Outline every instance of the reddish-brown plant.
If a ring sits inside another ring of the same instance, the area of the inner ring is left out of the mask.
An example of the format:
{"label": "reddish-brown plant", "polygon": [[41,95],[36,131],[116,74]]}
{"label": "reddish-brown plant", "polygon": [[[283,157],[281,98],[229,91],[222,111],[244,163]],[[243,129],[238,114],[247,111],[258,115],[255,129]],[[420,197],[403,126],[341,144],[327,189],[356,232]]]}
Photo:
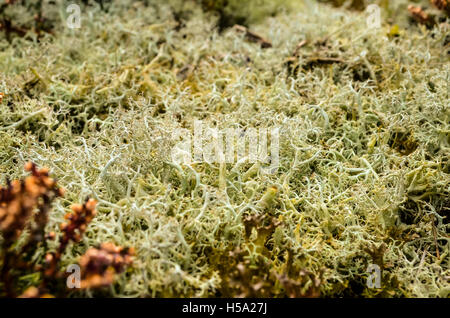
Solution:
{"label": "reddish-brown plant", "polygon": [[54,277],[58,269],[58,265],[62,255],[70,242],[79,242],[88,225],[92,220],[96,214],[96,206],[97,202],[93,199],[87,199],[83,205],[77,204],[71,206],[72,212],[65,215],[66,222],[61,224],[60,228],[63,234],[59,241],[58,251],[46,254],[45,260],[46,262],[45,277]]}
{"label": "reddish-brown plant", "polygon": [[408,8],[409,13],[411,14],[411,18],[415,21],[420,24],[426,25],[428,27],[434,26],[435,22],[434,17],[426,12],[419,6],[409,5]]}
{"label": "reddish-brown plant", "polygon": [[134,254],[134,249],[130,248],[125,248],[116,246],[112,243],[104,243],[98,248],[91,248],[80,258],[81,274],[82,279],[81,282],[81,289],[90,288],[96,288],[110,285],[114,280],[115,275],[124,271],[127,266],[131,265],[132,261],[132,257]]}
{"label": "reddish-brown plant", "polygon": [[431,0],[432,4],[437,8],[445,12],[446,12],[447,15],[450,15],[450,1],[448,0]]}
{"label": "reddish-brown plant", "polygon": [[[29,253],[32,253],[33,248],[43,241],[45,236],[45,226],[48,220],[48,212],[52,202],[57,196],[62,196],[64,191],[58,187],[56,181],[49,177],[49,173],[47,169],[37,169],[36,165],[31,163],[26,163],[25,170],[31,172],[31,175],[22,180],[16,180],[12,182],[7,181],[7,187],[0,187],[0,230],[3,236],[2,253],[3,264],[0,273],[0,280],[3,284],[7,295],[14,297],[13,280],[10,270],[28,266],[23,260]],[[27,242],[22,247],[20,253],[14,252],[11,248],[23,231],[31,217],[35,220],[29,225],[30,231]]]}
{"label": "reddish-brown plant", "polygon": [[[24,168],[32,174],[22,180],[8,181],[6,187],[0,187],[0,232],[2,236],[2,243],[0,252],[0,281],[5,297],[15,297],[18,288],[14,284],[18,276],[32,272],[42,272],[42,280],[40,286],[31,286],[22,293],[20,297],[34,298],[41,297],[53,297],[49,292],[66,274],[60,271],[60,260],[70,242],[76,243],[80,241],[89,224],[96,214],[96,201],[92,199],[86,199],[84,204],[76,204],[71,207],[72,212],[65,215],[66,222],[60,225],[61,233],[56,251],[45,254],[44,267],[31,261],[33,255],[38,247],[42,246],[47,250],[46,241],[56,238],[56,234],[52,232],[45,234],[45,228],[48,222],[48,213],[55,198],[62,196],[64,192],[49,175],[48,169],[38,169],[34,163],[27,163]],[[99,249],[91,248],[81,257],[80,262],[82,277],[81,288],[94,288],[106,286],[112,283],[116,274],[123,272],[125,268],[131,264],[134,253],[133,249],[118,247],[111,243],[103,243]],[[22,243],[18,245],[18,238],[24,238]],[[21,235],[26,229],[28,234]]]}

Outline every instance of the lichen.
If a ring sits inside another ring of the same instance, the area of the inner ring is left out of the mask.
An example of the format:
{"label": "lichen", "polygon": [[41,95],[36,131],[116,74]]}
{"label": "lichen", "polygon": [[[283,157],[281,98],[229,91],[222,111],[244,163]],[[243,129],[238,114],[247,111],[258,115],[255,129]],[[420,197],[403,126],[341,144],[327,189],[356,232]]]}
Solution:
{"label": "lichen", "polygon": [[[252,295],[276,297],[296,296],[349,297],[449,297],[449,179],[450,119],[448,84],[450,80],[448,20],[438,20],[429,28],[409,20],[408,1],[378,1],[383,13],[381,29],[367,27],[365,12],[358,7],[340,7],[307,0],[284,2],[271,1],[243,22],[238,18],[220,26],[220,11],[231,14],[230,8],[204,8],[206,1],[112,1],[102,8],[94,2],[82,7],[81,29],[67,29],[57,13],[66,14],[62,3],[43,15],[52,21],[52,32],[0,35],[0,92],[4,93],[0,106],[0,171],[2,178],[17,179],[22,176],[21,166],[29,160],[48,168],[67,191],[64,199],[55,203],[47,231],[56,231],[70,202],[82,202],[88,196],[98,200],[98,212],[79,243],[66,251],[61,260],[63,267],[75,263],[88,248],[108,241],[137,249],[132,271],[120,276],[111,288],[101,293],[117,297],[206,297]],[[276,172],[267,174],[251,163],[206,163],[179,164],[171,159],[172,133],[181,127],[193,132],[195,120],[202,120],[205,127],[229,128],[276,127],[280,129],[280,166]],[[368,264],[383,261],[382,289],[371,289],[366,285]],[[271,47],[250,41],[246,34],[232,27],[236,23],[270,43]],[[82,289],[71,294],[78,297],[95,296],[97,292]],[[34,285],[33,275],[22,278],[23,287]],[[246,1],[232,1],[233,5],[246,6]],[[381,257],[376,250],[381,246],[385,247]],[[253,12],[250,6],[241,12]]]}

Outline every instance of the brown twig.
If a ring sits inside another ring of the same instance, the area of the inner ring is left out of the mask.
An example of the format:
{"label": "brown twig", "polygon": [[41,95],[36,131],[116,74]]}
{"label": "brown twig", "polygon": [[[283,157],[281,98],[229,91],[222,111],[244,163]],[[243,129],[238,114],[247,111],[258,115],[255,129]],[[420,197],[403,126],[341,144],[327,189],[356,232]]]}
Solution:
{"label": "brown twig", "polygon": [[244,34],[247,40],[251,42],[258,43],[260,44],[262,48],[270,48],[273,46],[270,42],[259,35],[253,32],[252,32],[247,28],[241,25],[234,25],[234,29],[239,32]]}

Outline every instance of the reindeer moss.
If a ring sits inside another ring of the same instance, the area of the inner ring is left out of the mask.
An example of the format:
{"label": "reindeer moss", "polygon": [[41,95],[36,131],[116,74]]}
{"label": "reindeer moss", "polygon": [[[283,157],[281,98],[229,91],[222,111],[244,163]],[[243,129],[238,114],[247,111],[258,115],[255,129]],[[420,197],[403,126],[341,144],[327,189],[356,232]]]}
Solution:
{"label": "reindeer moss", "polygon": [[[408,21],[407,1],[382,2],[382,28],[367,28],[365,12],[356,7],[336,7],[313,1],[263,1],[257,11],[245,1],[216,2],[196,1],[114,1],[101,7],[94,3],[82,7],[82,28],[71,31],[60,20],[67,15],[63,1],[44,14],[52,21],[52,33],[30,31],[24,36],[0,34],[0,92],[6,93],[0,105],[0,166],[1,180],[21,178],[23,164],[29,160],[48,168],[66,190],[65,198],[55,203],[47,231],[55,231],[72,202],[81,202],[88,196],[98,199],[98,213],[80,244],[68,250],[61,260],[65,266],[76,262],[87,248],[107,241],[136,248],[135,264],[108,289],[99,291],[70,292],[70,296],[205,297],[252,295],[266,296],[379,297],[449,297],[449,201],[450,181],[448,163],[450,144],[448,20],[427,28]],[[179,127],[193,132],[194,120],[202,120],[204,126],[223,128],[280,127],[280,167],[274,174],[265,174],[251,163],[179,165],[171,160],[172,132]],[[366,283],[368,265],[373,263],[373,254],[383,270],[382,289],[369,289]],[[229,27],[238,22],[271,43],[270,47],[251,42],[245,34]],[[24,287],[34,284],[35,278],[22,278]]]}

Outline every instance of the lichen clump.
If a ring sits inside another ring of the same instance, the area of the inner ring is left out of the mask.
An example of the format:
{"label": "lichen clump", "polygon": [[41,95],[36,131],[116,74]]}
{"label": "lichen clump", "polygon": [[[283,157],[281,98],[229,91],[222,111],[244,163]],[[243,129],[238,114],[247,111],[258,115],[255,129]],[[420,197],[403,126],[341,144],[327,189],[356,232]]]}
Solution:
{"label": "lichen clump", "polygon": [[[26,260],[42,267],[31,273],[18,271],[16,294],[47,296],[52,290],[37,290],[46,270],[63,268],[82,262],[83,287],[63,296],[166,297],[450,297],[450,269],[449,211],[450,183],[449,32],[448,1],[369,1],[380,5],[381,27],[370,27],[367,22],[366,1],[262,1],[256,10],[253,1],[169,1],[110,1],[101,6],[92,0],[81,6],[81,28],[69,29],[60,14],[65,8],[44,1],[38,25],[17,7],[4,8],[5,19],[11,22],[9,33],[0,32],[0,171],[6,190],[1,191],[0,222],[3,242],[26,239],[24,216],[34,215],[22,199],[23,210],[9,204],[9,193],[20,186],[5,180],[23,180],[23,164],[30,160],[50,171],[66,191],[64,198],[53,199],[59,192],[50,192],[48,199],[36,201],[34,196],[53,189],[43,170],[39,185],[31,186],[29,201],[39,208],[50,199],[52,206],[42,235],[48,238],[28,255]],[[238,161],[232,163],[196,162],[182,164],[172,159],[173,133],[179,129],[193,134],[196,120],[201,120],[204,127],[226,129],[279,128],[279,168],[268,174],[259,163]],[[369,265],[377,265],[382,272],[381,288],[369,288]],[[67,234],[72,238],[61,253],[56,252]],[[90,221],[88,226],[77,222],[79,215]],[[97,202],[95,218],[91,204],[86,196]],[[69,230],[76,222],[80,236]],[[73,202],[85,202],[80,206],[69,209]],[[16,231],[7,231],[12,222]]]}

